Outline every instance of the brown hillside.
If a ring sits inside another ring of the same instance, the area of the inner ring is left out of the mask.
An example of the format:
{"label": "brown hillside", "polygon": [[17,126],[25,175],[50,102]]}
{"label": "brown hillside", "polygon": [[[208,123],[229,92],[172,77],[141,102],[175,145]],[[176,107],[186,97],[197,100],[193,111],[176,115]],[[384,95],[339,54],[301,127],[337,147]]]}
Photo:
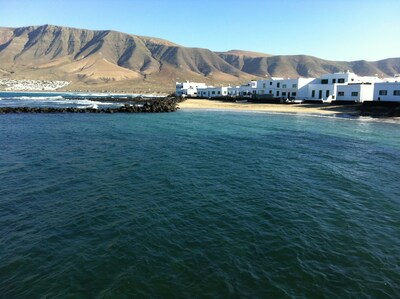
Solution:
{"label": "brown hillside", "polygon": [[269,77],[298,77],[317,76],[323,73],[351,70],[360,75],[372,75],[391,76],[400,72],[400,58],[394,58],[373,62],[364,61],[344,62],[329,61],[305,55],[287,56],[277,56],[247,51],[234,50],[226,52],[214,52],[207,49],[184,47],[168,41],[156,38],[139,36],[108,30],[96,31],[48,25],[17,28],[0,28],[0,78],[64,80],[73,82],[67,89],[96,90],[143,91],[173,91],[175,81],[194,80],[214,84],[241,83],[254,79]]}

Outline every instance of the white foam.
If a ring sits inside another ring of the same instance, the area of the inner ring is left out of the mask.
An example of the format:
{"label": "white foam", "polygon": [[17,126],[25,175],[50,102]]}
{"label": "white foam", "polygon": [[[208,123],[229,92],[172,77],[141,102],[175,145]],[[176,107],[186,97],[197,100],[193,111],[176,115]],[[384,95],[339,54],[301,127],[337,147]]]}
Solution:
{"label": "white foam", "polygon": [[65,99],[61,96],[56,96],[48,97],[44,96],[38,97],[22,96],[20,97],[10,97],[5,99],[10,100],[21,100],[38,101],[61,100]]}

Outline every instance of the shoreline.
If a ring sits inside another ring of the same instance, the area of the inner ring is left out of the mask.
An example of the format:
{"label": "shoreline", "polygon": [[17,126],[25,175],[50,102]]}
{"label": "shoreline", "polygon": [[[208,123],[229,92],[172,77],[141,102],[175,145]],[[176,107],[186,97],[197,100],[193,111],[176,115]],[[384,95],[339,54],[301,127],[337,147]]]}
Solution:
{"label": "shoreline", "polygon": [[215,100],[199,99],[188,99],[178,104],[181,110],[193,109],[206,110],[221,110],[244,111],[264,112],[287,113],[313,114],[322,115],[337,115],[342,114],[356,117],[360,115],[359,111],[357,109],[358,105],[340,105],[318,104],[280,104],[258,103],[245,103],[227,102]]}
{"label": "shoreline", "polygon": [[247,103],[224,102],[224,101],[201,99],[189,99],[178,103],[179,110],[186,111],[193,111],[197,110],[208,111],[220,111],[241,112],[264,113],[288,115],[299,115],[313,117],[317,117],[336,118],[346,120],[365,121],[369,121],[394,124],[400,124],[400,117],[391,117],[363,115],[360,109],[361,104],[349,105],[314,104],[281,104]]}

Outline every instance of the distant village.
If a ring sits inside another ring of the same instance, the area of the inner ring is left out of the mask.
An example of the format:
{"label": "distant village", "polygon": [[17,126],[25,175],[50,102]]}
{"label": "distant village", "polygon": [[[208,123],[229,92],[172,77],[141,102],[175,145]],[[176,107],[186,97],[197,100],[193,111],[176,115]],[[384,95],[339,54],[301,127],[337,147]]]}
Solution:
{"label": "distant village", "polygon": [[10,91],[55,91],[58,89],[68,86],[71,82],[63,81],[38,80],[24,80],[4,79],[0,79],[0,86],[1,90]]}
{"label": "distant village", "polygon": [[239,86],[226,86],[220,87],[208,86],[204,83],[186,82],[176,82],[176,96],[199,98],[222,98],[239,99],[236,101],[244,101],[247,99],[260,102],[292,102],[296,103],[307,102],[331,103],[332,102],[353,102],[360,103],[368,101],[375,101],[400,102],[400,75],[389,78],[379,78],[376,76],[359,76],[351,72],[347,71],[330,74],[326,74],[322,75],[318,78],[298,78],[294,79],[286,78],[275,78],[251,81],[247,84]]}

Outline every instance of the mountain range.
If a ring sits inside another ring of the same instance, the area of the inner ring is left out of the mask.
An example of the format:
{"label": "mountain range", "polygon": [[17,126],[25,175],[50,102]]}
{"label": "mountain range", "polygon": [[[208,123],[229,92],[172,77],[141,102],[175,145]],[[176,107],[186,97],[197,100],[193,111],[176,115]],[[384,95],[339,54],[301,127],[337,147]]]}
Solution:
{"label": "mountain range", "polygon": [[0,79],[19,79],[63,80],[72,82],[66,89],[75,90],[107,90],[137,92],[174,91],[175,82],[189,80],[214,84],[239,84],[250,80],[271,77],[314,77],[322,74],[348,70],[360,75],[368,75],[391,76],[400,73],[400,58],[390,58],[372,62],[363,60],[355,61],[331,61],[305,55],[276,55],[236,50],[224,52],[217,52],[206,49],[185,47],[163,39],[135,35],[109,30],[96,31],[49,25],[14,28],[0,27]]}

